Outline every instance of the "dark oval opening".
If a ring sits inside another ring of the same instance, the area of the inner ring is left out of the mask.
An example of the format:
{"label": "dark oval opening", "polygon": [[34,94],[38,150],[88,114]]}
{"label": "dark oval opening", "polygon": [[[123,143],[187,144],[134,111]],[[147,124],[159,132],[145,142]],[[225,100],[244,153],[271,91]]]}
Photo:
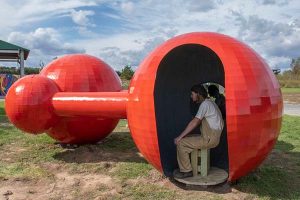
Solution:
{"label": "dark oval opening", "polygon": [[[176,147],[174,143],[174,138],[178,136],[192,118],[194,117],[191,111],[190,90],[194,84],[205,83],[216,83],[225,87],[225,77],[223,65],[219,57],[209,48],[205,46],[197,44],[185,44],[172,49],[162,60],[158,67],[155,84],[154,93],[154,99],[158,140],[160,151],[161,161],[164,173],[167,176],[172,176],[174,169],[178,168],[176,153]],[[215,166],[223,169],[228,172],[228,156],[227,143],[226,122],[222,134],[220,144],[215,148],[211,150],[211,166]],[[196,128],[193,133],[200,133],[199,128]]]}

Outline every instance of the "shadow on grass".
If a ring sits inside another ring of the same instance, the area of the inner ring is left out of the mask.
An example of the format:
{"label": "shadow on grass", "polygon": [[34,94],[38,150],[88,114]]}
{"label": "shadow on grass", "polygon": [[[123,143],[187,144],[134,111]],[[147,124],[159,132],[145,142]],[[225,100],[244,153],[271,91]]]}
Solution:
{"label": "shadow on grass", "polygon": [[129,162],[146,163],[145,159],[140,155],[133,141],[129,132],[113,132],[111,135],[100,142],[96,144],[82,145],[75,149],[69,150],[55,154],[54,157],[55,159],[64,161],[68,163],[95,163],[104,161],[113,162]]}
{"label": "shadow on grass", "polygon": [[10,122],[6,115],[0,115],[0,123],[10,123]]}
{"label": "shadow on grass", "polygon": [[253,172],[246,176],[241,178],[235,188],[240,191],[252,194],[256,194],[260,197],[274,200],[277,199],[300,199],[300,192],[299,188],[300,182],[300,153],[292,151],[295,147],[291,144],[283,141],[277,141],[276,147],[268,157],[264,164],[257,169]]}
{"label": "shadow on grass", "polygon": [[4,101],[1,100],[1,97],[0,99],[0,115],[6,115],[5,112],[4,105]]}
{"label": "shadow on grass", "polygon": [[275,148],[283,151],[284,152],[288,152],[292,151],[295,147],[295,146],[289,143],[285,142],[281,140],[278,140],[276,144]]}
{"label": "shadow on grass", "polygon": [[5,110],[3,107],[0,107],[0,115],[6,115]]}
{"label": "shadow on grass", "polygon": [[5,112],[4,106],[0,105],[0,123],[5,123],[9,122]]}

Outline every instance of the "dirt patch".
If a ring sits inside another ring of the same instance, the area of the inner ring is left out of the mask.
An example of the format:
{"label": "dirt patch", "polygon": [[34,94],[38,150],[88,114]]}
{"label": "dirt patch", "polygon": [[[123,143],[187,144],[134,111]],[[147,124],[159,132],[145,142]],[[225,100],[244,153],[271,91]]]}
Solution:
{"label": "dirt patch", "polygon": [[90,163],[111,162],[145,162],[145,161],[140,155],[137,151],[136,149],[130,150],[131,149],[127,150],[121,152],[119,151],[114,152],[113,150],[102,149],[97,147],[98,146],[91,147],[93,146],[80,146],[79,148],[72,150],[67,150],[61,153],[56,154],[54,157],[59,160],[69,163]]}
{"label": "dirt patch", "polygon": [[[0,183],[0,199],[89,199],[93,199],[97,197],[101,197],[105,198],[112,195],[115,196],[122,192],[122,186],[115,180],[111,177],[107,175],[99,174],[70,174],[66,171],[58,170],[51,179],[44,179],[35,181],[33,180],[2,180]],[[59,168],[57,165],[53,169]]]}
{"label": "dirt patch", "polygon": [[0,160],[5,162],[7,163],[11,163],[15,162],[16,158],[17,160],[18,154],[19,154],[25,151],[26,151],[26,149],[22,147],[18,147],[14,145],[15,146],[9,145],[5,145],[5,149],[7,150],[1,152],[0,156]]}
{"label": "dirt patch", "polygon": [[7,122],[2,122],[1,124],[0,122],[0,127],[12,127],[13,125],[11,123]]}
{"label": "dirt patch", "polygon": [[[114,168],[117,162],[110,162],[102,158],[95,160],[94,156],[110,157],[115,158],[116,156],[109,153],[102,152],[101,153],[96,151],[91,151],[84,147],[79,152],[78,157],[74,159],[73,155],[67,154],[67,160],[74,162],[74,166],[78,167],[77,162],[90,162],[94,165],[104,166],[108,167],[106,173],[103,171],[95,173],[91,170],[86,170],[82,173],[77,171],[74,173],[71,168],[69,163],[62,162],[54,163],[50,162],[42,163],[39,166],[48,172],[49,176],[38,179],[32,179],[28,178],[24,179],[9,178],[0,180],[0,199],[114,199],[118,198],[125,199],[133,199],[126,192],[135,189],[142,194],[143,190],[141,188],[153,185],[157,188],[162,188],[165,190],[173,192],[177,200],[178,199],[247,199],[249,194],[241,192],[233,188],[227,183],[212,187],[207,188],[199,187],[188,187],[178,184],[173,180],[165,177],[155,169],[150,170],[147,175],[136,178],[123,181],[119,180],[110,173]],[[142,158],[133,151],[123,152],[125,157]],[[15,149],[15,154],[19,151],[24,151],[21,149]],[[157,191],[153,190],[147,192],[155,194]],[[117,155],[122,156],[121,151]],[[88,163],[84,163],[85,168]],[[92,153],[93,156],[88,155]]]}

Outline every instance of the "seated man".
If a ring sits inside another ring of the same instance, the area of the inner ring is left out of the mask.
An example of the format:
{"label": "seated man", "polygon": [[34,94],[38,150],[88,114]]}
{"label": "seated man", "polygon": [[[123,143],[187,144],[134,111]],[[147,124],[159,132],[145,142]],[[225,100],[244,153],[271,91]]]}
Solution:
{"label": "seated man", "polygon": [[222,114],[222,117],[225,121],[226,117],[226,112],[225,99],[224,95],[219,93],[219,90],[217,86],[215,85],[210,85],[208,88],[208,92],[209,96],[215,98],[215,102],[219,108]]}
{"label": "seated man", "polygon": [[[221,113],[217,105],[211,100],[207,98],[207,92],[205,88],[201,85],[196,85],[191,88],[191,97],[194,102],[200,103],[199,109],[194,119],[192,119],[182,133],[178,137],[174,139],[174,142],[177,146],[177,158],[179,169],[174,171],[174,178],[184,178],[192,176],[192,168],[191,163],[189,158],[189,154],[195,149],[212,148],[216,147],[219,143],[221,134],[224,124]],[[188,134],[199,125],[201,125],[201,135],[185,137]]]}

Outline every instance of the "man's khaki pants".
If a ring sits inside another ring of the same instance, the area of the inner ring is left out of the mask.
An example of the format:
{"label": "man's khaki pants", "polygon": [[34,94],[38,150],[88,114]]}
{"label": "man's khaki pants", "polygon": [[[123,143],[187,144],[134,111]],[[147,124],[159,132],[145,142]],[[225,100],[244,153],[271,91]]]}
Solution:
{"label": "man's khaki pants", "polygon": [[216,147],[219,143],[220,140],[221,130],[216,130],[210,129],[206,120],[202,121],[201,131],[202,135],[193,135],[187,136],[181,139],[178,144],[177,147],[177,159],[180,171],[181,172],[190,172],[192,169],[191,162],[189,157],[189,153],[190,153],[195,149],[208,149]]}

